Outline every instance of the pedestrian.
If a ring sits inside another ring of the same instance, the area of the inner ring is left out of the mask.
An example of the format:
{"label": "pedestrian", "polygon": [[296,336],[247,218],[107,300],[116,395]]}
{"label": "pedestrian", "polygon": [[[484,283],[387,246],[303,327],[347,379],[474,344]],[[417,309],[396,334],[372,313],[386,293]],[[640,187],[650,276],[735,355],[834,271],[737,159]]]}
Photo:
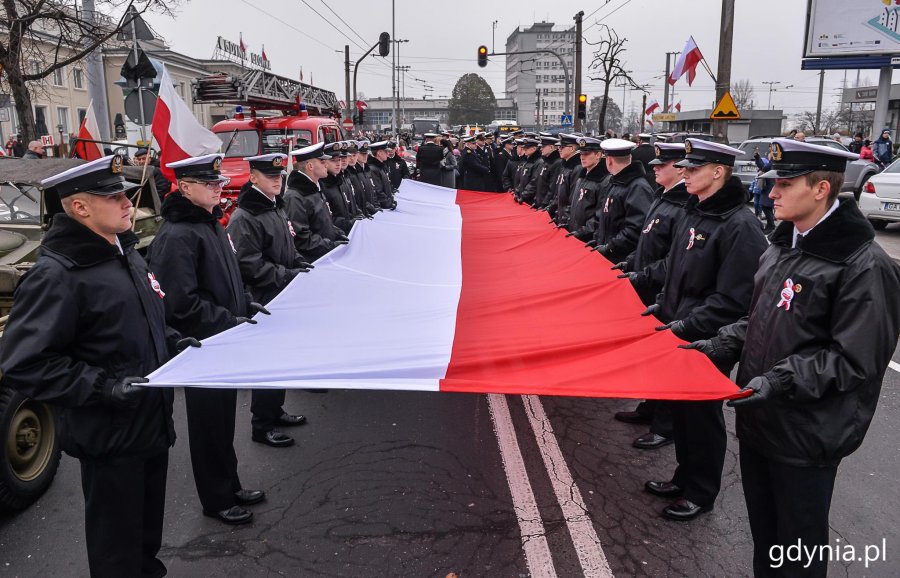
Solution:
{"label": "pedestrian", "polygon": [[619,139],[606,139],[600,144],[605,156],[606,167],[611,176],[608,189],[602,207],[597,215],[598,225],[593,238],[594,250],[613,263],[621,262],[636,249],[646,214],[653,200],[653,192],[645,176],[645,170],[642,162],[632,158],[631,153],[636,150],[633,143]]}
{"label": "pedestrian", "polygon": [[153,180],[157,193],[160,198],[164,198],[168,195],[172,188],[172,184],[162,173],[158,167],[158,163],[152,156],[149,149],[143,147],[137,149],[132,159],[135,166],[147,166],[147,170],[149,174],[148,180]]}
{"label": "pedestrian", "polygon": [[720,364],[740,360],[736,381],[749,396],[729,402],[735,409],[742,483],[754,545],[753,564],[755,576],[826,576],[829,556],[813,556],[800,562],[788,556],[777,569],[771,555],[774,546],[785,548],[801,544],[804,551],[822,551],[829,546],[829,515],[838,465],[862,444],[881,395],[882,383],[900,334],[900,268],[874,240],[874,231],[854,202],[838,199],[848,161],[857,156],[841,150],[775,138],[771,170],[762,176],[776,181],[771,193],[780,223],[759,263],[749,315],[720,329],[714,338],[684,346],[701,350]]}
{"label": "pedestrian", "polygon": [[859,154],[861,160],[867,160],[873,162],[877,161],[876,160],[873,153],[871,140],[865,139],[861,145]]}
{"label": "pedestrian", "polygon": [[15,137],[13,144],[13,151],[12,156],[17,157],[23,157],[25,153],[25,148],[22,142],[22,136],[17,134]]}
{"label": "pedestrian", "polygon": [[457,159],[454,153],[454,148],[449,133],[445,133],[441,139],[440,144],[443,148],[443,158],[440,163],[441,171],[441,186],[449,188],[456,188],[456,176],[458,168],[458,164]]}
{"label": "pedestrian", "polygon": [[5,146],[5,152],[6,156],[13,156],[16,143],[15,137],[10,136],[8,140],[6,141]]}
{"label": "pedestrian", "polygon": [[[162,286],[166,288],[165,308],[167,322],[184,336],[203,340],[246,321],[256,312],[268,313],[262,305],[253,302],[243,286],[237,256],[219,220],[223,215],[219,201],[222,189],[230,181],[219,172],[223,154],[211,154],[182,160],[168,165],[173,170],[178,188],[163,200],[161,212],[164,221],[148,250],[148,260]],[[265,500],[264,491],[243,488],[237,470],[238,461],[234,448],[237,390],[185,387],[184,392],[192,472],[203,513],[227,524],[249,523],[254,515],[244,507]]]}
{"label": "pedestrian", "polygon": [[441,135],[429,132],[424,134],[425,142],[419,146],[416,155],[416,170],[419,181],[436,185],[441,185],[441,163],[444,158],[443,149],[439,143]]}
{"label": "pedestrian", "polygon": [[891,140],[890,129],[884,129],[878,139],[873,142],[872,148],[876,163],[880,164],[882,168],[884,168],[891,163],[893,155],[893,144]]}
{"label": "pedestrian", "polygon": [[166,362],[177,349],[195,341],[183,339],[165,324],[165,291],[137,250],[138,237],[131,231],[132,205],[127,194],[138,187],[122,178],[123,157],[114,155],[83,164],[40,182],[45,193],[60,199],[64,213],[54,214],[36,262],[21,280],[4,333],[0,361],[4,385],[32,399],[55,405],[60,448],[79,461],[84,503],[84,524],[89,567],[91,577],[163,577],[167,570],[157,556],[161,546],[169,449],[175,442],[172,389],[142,387],[146,376]]}
{"label": "pedestrian", "polygon": [[793,140],[796,140],[801,142],[805,142],[805,137],[806,139],[805,133],[801,131],[796,131],[793,135]]}
{"label": "pedestrian", "polygon": [[849,144],[848,149],[854,153],[859,154],[863,143],[863,134],[859,132],[854,135],[853,141]]}
{"label": "pedestrian", "polygon": [[[722,325],[733,323],[748,313],[752,294],[753,278],[759,258],[767,246],[758,221],[746,207],[748,192],[739,179],[732,174],[735,156],[742,154],[741,150],[713,142],[688,138],[685,142],[685,159],[675,164],[684,168],[685,186],[691,196],[685,208],[685,215],[677,227],[666,263],[666,278],[660,299],[645,313],[656,312],[663,323],[657,330],[671,330],[676,337],[688,341],[711,338]],[[662,511],[664,517],[679,521],[691,520],[713,508],[720,488],[726,449],[726,433],[721,401],[672,401],[673,436],[675,440],[677,467],[670,481],[647,481],[645,490],[657,496],[679,498]],[[720,370],[728,375],[731,366],[721,366]]]}
{"label": "pedestrian", "polygon": [[[618,277],[628,279],[644,304],[648,306],[655,303],[656,297],[662,290],[666,275],[666,260],[673,241],[675,231],[685,213],[685,207],[690,197],[684,184],[683,169],[674,164],[684,159],[684,145],[680,143],[667,143],[657,142],[655,149],[656,158],[649,162],[656,174],[655,181],[659,186],[655,194],[655,200],[647,212],[637,247],[625,260],[614,265],[611,269],[623,271]],[[656,449],[673,443],[673,429],[670,404],[663,400],[647,400],[639,403],[635,410],[617,412],[613,418],[626,423],[649,424],[650,430],[633,441],[632,446],[639,449]]]}
{"label": "pedestrian", "polygon": [[601,140],[593,137],[579,137],[578,146],[582,168],[582,173],[574,185],[568,220],[566,227],[569,232],[568,236],[574,236],[581,241],[585,242],[593,238],[597,225],[596,213],[603,203],[609,186],[610,176],[606,163],[602,157]]}
{"label": "pedestrian", "polygon": [[45,158],[45,148],[40,140],[35,140],[28,143],[28,150],[22,156],[23,159],[27,159],[32,160],[41,159]]}
{"label": "pedestrian", "polygon": [[[243,159],[250,163],[250,179],[241,189],[238,199],[238,207],[231,216],[226,231],[234,245],[238,259],[242,281],[249,291],[254,302],[266,305],[284,289],[299,273],[308,271],[310,266],[296,250],[293,240],[295,233],[292,224],[283,211],[282,180],[287,163],[287,154],[273,153]],[[274,447],[286,447],[294,444],[294,439],[278,430],[277,426],[295,426],[303,424],[307,419],[302,415],[289,414],[283,410],[285,389],[253,389],[251,395],[251,440]]]}

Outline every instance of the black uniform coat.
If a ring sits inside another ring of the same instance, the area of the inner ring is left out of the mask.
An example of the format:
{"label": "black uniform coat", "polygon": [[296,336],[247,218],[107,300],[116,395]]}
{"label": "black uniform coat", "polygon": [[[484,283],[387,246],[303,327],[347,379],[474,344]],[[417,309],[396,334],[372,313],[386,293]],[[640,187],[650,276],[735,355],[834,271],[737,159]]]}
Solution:
{"label": "black uniform coat", "polygon": [[758,221],[745,205],[749,194],[737,177],[731,176],[721,189],[701,203],[695,195],[687,201],[684,217],[676,228],[666,266],[667,274],[660,304],[659,318],[664,322],[682,320],[684,324],[684,339],[688,341],[710,338],[723,326],[736,321],[748,313],[753,289],[753,276],[757,269],[759,259],[767,245]]}
{"label": "black uniform coat", "polygon": [[595,216],[598,208],[602,206],[609,184],[609,174],[602,159],[590,172],[583,171],[572,190],[572,200],[570,204],[569,218],[567,224],[568,231],[575,233],[574,236],[580,240],[585,241],[593,237],[597,222]]}
{"label": "black uniform coat", "polygon": [[658,186],[655,180],[655,174],[649,162],[656,158],[655,147],[648,143],[642,143],[633,150],[631,155],[633,160],[640,161],[645,170],[645,178],[650,185],[652,190],[655,190]]}
{"label": "black uniform coat", "polygon": [[368,217],[373,215],[377,212],[373,206],[368,201],[366,189],[367,176],[363,171],[360,165],[353,164],[348,166],[345,172],[354,194],[355,203],[361,215]]}
{"label": "black uniform coat", "polygon": [[332,220],[335,226],[345,233],[349,233],[355,220],[353,218],[353,204],[352,195],[347,192],[350,188],[345,185],[345,180],[342,174],[333,175],[329,175],[319,181],[321,190],[331,214]]}
{"label": "black uniform coat", "polygon": [[293,238],[296,249],[300,254],[313,260],[317,259],[337,246],[334,242],[338,236],[338,231],[331,219],[331,213],[317,184],[300,171],[294,171],[288,176],[287,187],[283,195],[285,213],[290,220],[295,234]]}
{"label": "black uniform coat", "polygon": [[559,175],[562,164],[562,161],[557,150],[553,150],[550,155],[543,157],[540,170],[537,177],[538,178],[535,199],[535,203],[538,207],[547,208],[554,199],[556,191],[555,185]]}
{"label": "black uniform coat", "polygon": [[435,143],[429,141],[419,146],[416,155],[416,168],[419,176],[417,180],[436,185],[441,185],[441,168],[440,164],[443,159],[443,147]]}
{"label": "black uniform coat", "polygon": [[242,280],[256,302],[267,304],[298,274],[304,259],[295,247],[293,239],[296,232],[281,207],[283,202],[280,195],[276,197],[274,202],[253,186],[244,186],[238,198],[238,207],[232,215],[226,230],[236,248]]}
{"label": "black uniform coat", "polygon": [[488,191],[488,186],[487,178],[490,172],[489,166],[485,163],[483,154],[476,152],[466,147],[462,152],[460,160],[461,172],[463,175],[463,188],[467,190],[482,191]]}
{"label": "black uniform coat", "polygon": [[362,185],[365,199],[366,210],[372,215],[381,210],[380,205],[376,198],[376,192],[375,183],[373,178],[372,171],[368,164],[356,164],[358,178]]}
{"label": "black uniform coat", "polygon": [[148,251],[148,260],[166,293],[165,303],[167,323],[183,335],[204,339],[237,325],[236,316],[249,317],[247,307],[251,299],[244,288],[234,247],[218,220],[221,216],[221,210],[217,205],[211,213],[192,203],[177,191],[169,195],[162,204],[161,214],[165,220]]}
{"label": "black uniform coat", "polygon": [[[798,240],[798,248],[792,248],[793,223],[783,222],[776,230],[756,272],[750,315],[718,331],[726,349],[741,357],[736,382],[744,387],[755,376],[763,375],[783,393],[765,404],[735,408],[739,441],[772,460],[795,466],[834,466],[860,446],[875,412],[885,372],[900,335],[900,269],[874,241],[874,231],[854,203],[843,201],[833,213]],[[787,292],[789,307],[784,304],[783,292]]]}
{"label": "black uniform coat", "polygon": [[520,166],[519,170],[518,179],[515,191],[517,199],[530,204],[534,202],[535,197],[537,190],[537,177],[543,162],[539,150],[526,157]]}
{"label": "black uniform coat", "polygon": [[611,176],[610,183],[605,199],[598,212],[598,224],[594,237],[599,245],[607,245],[606,257],[614,263],[624,259],[635,250],[643,227],[646,214],[653,200],[653,192],[646,180],[643,165],[638,161],[634,161],[617,174]]}
{"label": "black uniform coat", "polygon": [[375,194],[375,198],[377,205],[384,209],[390,209],[396,207],[393,196],[393,187],[390,180],[386,164],[371,155],[368,160],[368,166],[374,186]]}
{"label": "black uniform coat", "polygon": [[399,189],[402,180],[410,177],[409,169],[407,164],[398,151],[394,156],[389,157],[385,163],[388,169],[389,178],[391,182],[393,189]]}
{"label": "black uniform coat", "polygon": [[118,235],[124,255],[112,244],[65,214],[55,214],[36,263],[23,277],[14,294],[15,300],[4,333],[0,361],[3,383],[30,398],[63,408],[56,414],[61,448],[71,456],[86,460],[147,456],[166,451],[176,441],[172,418],[173,391],[168,388],[148,388],[136,409],[123,409],[103,404],[103,393],[122,377],[147,375],[166,362],[179,335],[166,327],[164,298],[168,288],[161,286],[135,247],[139,239],[130,231]]}
{"label": "black uniform coat", "polygon": [[632,284],[644,303],[649,305],[655,302],[656,295],[662,290],[666,275],[665,265],[667,256],[673,241],[674,232],[684,215],[684,209],[690,196],[682,180],[667,192],[661,187],[657,190],[656,198],[647,213],[636,250],[626,260],[627,264],[626,271],[637,272],[637,277],[632,280]]}
{"label": "black uniform coat", "polygon": [[510,190],[510,182],[505,179],[507,179],[505,172],[508,165],[512,158],[512,153],[502,146],[497,152],[495,156],[494,171],[495,179],[498,184],[500,192],[505,192]]}
{"label": "black uniform coat", "polygon": [[558,224],[564,224],[568,221],[572,192],[576,183],[584,171],[581,163],[580,154],[577,153],[568,159],[562,161],[556,183],[555,199],[551,203],[549,209],[554,216]]}
{"label": "black uniform coat", "polygon": [[516,189],[520,166],[523,161],[521,158],[514,154],[512,154],[504,168],[503,173],[501,176],[501,185],[505,192],[514,192]]}

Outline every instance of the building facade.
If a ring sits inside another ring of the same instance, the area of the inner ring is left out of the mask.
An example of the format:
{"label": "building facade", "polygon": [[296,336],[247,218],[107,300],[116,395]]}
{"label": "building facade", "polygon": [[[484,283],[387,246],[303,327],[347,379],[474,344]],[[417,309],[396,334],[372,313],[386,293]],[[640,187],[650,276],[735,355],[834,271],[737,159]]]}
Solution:
{"label": "building facade", "polygon": [[[575,63],[575,27],[559,27],[547,22],[540,22],[527,27],[518,27],[507,38],[505,52],[510,53],[540,50],[553,50],[561,56],[569,73],[571,86],[567,87],[564,70],[558,58],[551,53],[535,54],[507,54],[505,95],[513,100],[517,113],[517,123],[522,126],[559,126],[562,114],[574,112],[565,108],[567,90],[573,95]],[[570,108],[574,107],[574,99],[570,97]]]}
{"label": "building facade", "polygon": [[[401,119],[401,127],[408,129],[410,124],[417,119],[433,119],[442,126],[449,125],[449,98],[423,99],[400,98],[399,114]],[[390,97],[365,98],[368,107],[364,112],[365,124],[364,128],[377,130],[388,129],[391,125],[391,116],[394,102]],[[511,120],[516,121],[517,115],[514,99],[510,98],[497,98],[494,120]]]}

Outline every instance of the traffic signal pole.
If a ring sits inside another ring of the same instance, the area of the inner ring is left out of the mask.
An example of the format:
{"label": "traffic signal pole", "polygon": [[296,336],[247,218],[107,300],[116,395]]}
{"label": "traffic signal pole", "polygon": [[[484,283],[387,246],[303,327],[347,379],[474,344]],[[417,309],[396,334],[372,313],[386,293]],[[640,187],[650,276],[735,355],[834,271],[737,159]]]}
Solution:
{"label": "traffic signal pole", "polygon": [[[579,99],[582,92],[582,20],[585,12],[581,11],[574,16],[576,24],[575,49],[575,70],[574,93]],[[573,119],[575,132],[581,132],[584,124],[581,118],[577,116]]]}
{"label": "traffic signal pole", "polygon": [[570,74],[565,62],[561,55],[557,51],[546,49],[529,51],[507,52],[500,53],[492,52],[485,55],[480,51],[483,47],[479,47],[478,58],[480,62],[482,57],[506,55],[537,54],[552,54],[560,61],[565,77],[565,114],[570,115],[573,113],[571,106],[572,91],[571,90]]}

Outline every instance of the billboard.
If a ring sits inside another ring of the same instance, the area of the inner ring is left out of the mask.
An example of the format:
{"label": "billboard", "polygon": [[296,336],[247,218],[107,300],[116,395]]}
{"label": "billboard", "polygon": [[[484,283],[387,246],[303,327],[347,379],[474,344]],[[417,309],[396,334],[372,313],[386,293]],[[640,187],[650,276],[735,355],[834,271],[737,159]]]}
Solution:
{"label": "billboard", "polygon": [[804,58],[815,58],[896,54],[900,54],[900,5],[882,0],[809,0],[808,7]]}

